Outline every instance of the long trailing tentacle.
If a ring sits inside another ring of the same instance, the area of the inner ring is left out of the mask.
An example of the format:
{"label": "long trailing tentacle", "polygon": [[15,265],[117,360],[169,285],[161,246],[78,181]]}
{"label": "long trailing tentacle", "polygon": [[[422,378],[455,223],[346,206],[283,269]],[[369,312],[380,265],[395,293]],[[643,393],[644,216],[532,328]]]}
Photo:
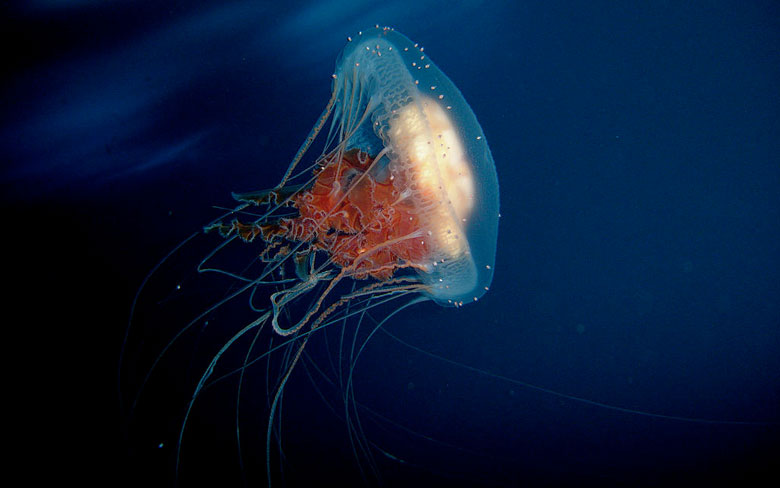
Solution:
{"label": "long trailing tentacle", "polygon": [[[380,321],[372,330],[364,340],[358,350],[351,359],[350,362],[346,388],[347,393],[347,397],[345,401],[345,413],[349,422],[349,413],[351,409],[354,414],[354,423],[356,427],[355,432],[359,433],[357,440],[365,439],[365,435],[360,421],[353,388],[353,378],[357,362],[366,346],[379,329],[397,314],[409,307],[428,300],[426,296],[420,296],[399,307]],[[375,473],[377,472],[374,463],[367,445],[360,445],[367,458],[369,465]]]}
{"label": "long trailing tentacle", "polygon": [[338,97],[338,90],[336,90],[336,83],[334,82],[331,96],[325,108],[303,143],[297,152],[284,175],[277,186],[277,188],[283,188],[287,182],[295,168],[305,154],[312,143],[316,138],[325,123],[330,116],[334,105]]}
{"label": "long trailing tentacle", "polygon": [[265,323],[271,315],[269,311],[243,328],[231,337],[213,357],[205,372],[201,376],[189,402],[180,429],[176,449],[176,455],[175,474],[178,479],[182,441],[187,422],[195,402],[209,377],[211,376],[217,363],[222,356],[232,345],[238,339],[251,330]]}

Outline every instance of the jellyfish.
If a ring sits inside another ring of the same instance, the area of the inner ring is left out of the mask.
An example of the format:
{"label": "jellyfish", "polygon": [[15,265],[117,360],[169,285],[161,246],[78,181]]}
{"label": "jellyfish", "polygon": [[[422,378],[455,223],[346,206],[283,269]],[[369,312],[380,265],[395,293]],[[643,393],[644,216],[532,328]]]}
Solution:
{"label": "jellyfish", "polygon": [[[205,236],[218,235],[220,240],[197,264],[197,274],[219,275],[227,285],[225,293],[207,306],[176,333],[153,359],[138,389],[139,393],[170,350],[192,330],[213,327],[214,318],[243,297],[248,318],[225,337],[203,366],[189,398],[175,440],[175,471],[179,470],[184,436],[192,409],[204,389],[228,377],[237,378],[239,392],[246,372],[275,353],[282,356],[266,385],[268,392],[265,460],[268,485],[272,484],[272,459],[283,451],[279,419],[286,385],[294,371],[305,361],[310,341],[324,330],[372,321],[370,330],[356,346],[354,338],[346,368],[332,368],[345,401],[344,418],[355,454],[371,452],[370,441],[362,435],[351,379],[355,364],[371,336],[400,311],[426,300],[445,307],[460,307],[479,300],[489,289],[493,275],[499,218],[499,193],[495,165],[481,126],[460,92],[419,46],[391,28],[376,26],[351,37],[337,61],[330,99],[278,184],[268,189],[233,194],[239,204],[203,227]],[[239,364],[220,368],[229,351],[249,342]],[[309,156],[315,144],[322,146],[317,157]],[[234,250],[239,247],[248,259],[237,258]],[[338,354],[346,349],[342,331]],[[257,345],[260,336],[266,338],[263,346]],[[373,469],[369,458],[365,472]]]}

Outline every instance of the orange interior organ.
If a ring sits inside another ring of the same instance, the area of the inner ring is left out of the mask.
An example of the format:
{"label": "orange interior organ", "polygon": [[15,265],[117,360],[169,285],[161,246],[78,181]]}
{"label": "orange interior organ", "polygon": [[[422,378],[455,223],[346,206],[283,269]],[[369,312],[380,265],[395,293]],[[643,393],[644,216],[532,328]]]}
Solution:
{"label": "orange interior organ", "polygon": [[333,262],[342,267],[354,266],[354,277],[359,278],[372,277],[380,280],[389,278],[398,267],[423,262],[428,252],[425,238],[427,234],[421,228],[415,209],[401,198],[403,182],[390,178],[385,181],[377,181],[367,169],[371,166],[372,158],[354,148],[344,154],[340,163],[334,160],[319,169],[319,173],[311,187],[296,194],[290,203],[300,212],[297,217],[280,219],[276,224],[262,226],[263,238],[269,243],[281,237],[293,241],[309,242],[311,250],[322,250],[328,252]]}

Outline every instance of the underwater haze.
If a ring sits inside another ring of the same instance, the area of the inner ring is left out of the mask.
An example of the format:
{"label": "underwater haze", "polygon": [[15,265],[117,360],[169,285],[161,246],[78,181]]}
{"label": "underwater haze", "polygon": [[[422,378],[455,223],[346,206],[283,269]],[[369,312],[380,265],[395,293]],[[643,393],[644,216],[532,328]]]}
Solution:
{"label": "underwater haze", "polygon": [[[235,205],[230,194],[276,186],[328,101],[337,59],[349,36],[378,24],[392,27],[418,44],[462,92],[481,125],[496,163],[501,205],[495,272],[490,290],[478,301],[456,309],[425,302],[400,311],[371,336],[354,368],[354,409],[360,414],[361,448],[351,443],[341,395],[326,379],[341,324],[327,326],[327,340],[291,375],[283,397],[272,465],[273,486],[333,485],[438,486],[687,486],[749,484],[767,474],[777,484],[780,438],[780,9],[775,1],[628,2],[352,1],[270,2],[38,1],[0,7],[9,44],[0,94],[0,187],[6,227],[9,304],[24,313],[7,326],[7,347],[25,354],[12,368],[10,398],[28,433],[16,444],[31,469],[102,486],[262,486],[267,483],[265,453],[270,384],[262,360],[245,370],[240,394],[236,375],[210,385],[196,401],[179,445],[178,435],[195,386],[213,356],[251,313],[245,299],[191,329],[167,351],[164,344],[226,290],[207,280],[195,290],[176,284],[202,283],[195,267],[220,240],[180,247],[139,297],[143,309],[168,308],[154,327],[127,326],[135,294],[149,271],[184,239]],[[225,358],[224,374],[243,360],[252,345],[243,340]],[[386,307],[370,311],[372,326],[394,311]],[[161,352],[163,359],[142,388],[151,364]]]}

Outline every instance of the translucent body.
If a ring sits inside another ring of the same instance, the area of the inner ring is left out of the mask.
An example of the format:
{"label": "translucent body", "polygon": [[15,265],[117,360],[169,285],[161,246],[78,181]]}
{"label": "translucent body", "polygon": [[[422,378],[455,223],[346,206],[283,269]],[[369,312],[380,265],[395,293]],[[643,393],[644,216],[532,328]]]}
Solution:
{"label": "translucent body", "polygon": [[[269,394],[264,456],[267,486],[271,486],[275,474],[274,436],[281,442],[281,407],[285,388],[299,362],[315,363],[312,347],[328,354],[331,370],[314,367],[339,393],[354,455],[365,460],[361,468],[375,469],[372,443],[363,431],[353,380],[356,365],[367,344],[381,327],[404,309],[431,298],[441,305],[458,306],[478,299],[491,285],[496,246],[499,202],[495,166],[479,123],[458,90],[413,42],[391,30],[377,27],[352,39],[339,58],[330,100],[276,187],[234,195],[241,203],[204,227],[205,232],[218,231],[225,239],[198,260],[196,279],[214,278],[201,287],[188,280],[186,290],[195,290],[200,311],[163,342],[147,370],[135,381],[139,386],[129,409],[134,412],[140,394],[162,361],[188,333],[215,331],[218,339],[202,341],[213,346],[197,375],[185,397],[186,409],[175,436],[175,472],[178,476],[183,438],[197,399],[212,385],[237,377],[235,436],[240,452],[243,448],[238,423],[244,378],[254,366],[266,365],[265,389]],[[130,323],[137,308],[152,319],[152,331],[191,312],[182,301],[156,298],[141,302],[138,297],[151,276],[199,234],[193,234],[168,254],[145,279],[134,300]],[[299,164],[320,134],[324,148],[311,164]],[[251,339],[237,364],[230,353]],[[338,338],[327,340],[329,330],[338,331]],[[248,298],[249,308],[237,302],[240,297]]]}
{"label": "translucent body", "polygon": [[335,112],[345,119],[357,120],[365,110],[371,118],[360,123],[346,146],[374,154],[382,148],[386,160],[375,169],[376,178],[391,178],[401,197],[415,208],[423,234],[421,241],[430,252],[415,265],[430,297],[440,303],[457,305],[476,300],[486,292],[492,280],[498,227],[499,195],[495,166],[485,138],[473,112],[456,87],[428,58],[422,49],[392,29],[378,27],[361,33],[346,46],[338,61],[334,89],[338,94]]}

